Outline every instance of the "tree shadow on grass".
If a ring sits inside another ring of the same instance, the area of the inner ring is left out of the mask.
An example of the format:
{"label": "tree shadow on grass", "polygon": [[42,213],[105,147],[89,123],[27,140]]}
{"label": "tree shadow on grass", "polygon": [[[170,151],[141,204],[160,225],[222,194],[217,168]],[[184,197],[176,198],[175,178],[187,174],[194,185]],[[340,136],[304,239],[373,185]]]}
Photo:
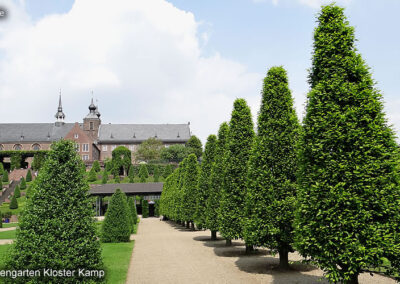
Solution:
{"label": "tree shadow on grass", "polygon": [[290,262],[290,270],[283,270],[279,269],[279,259],[274,257],[267,257],[260,255],[241,255],[235,263],[238,268],[242,271],[249,273],[258,274],[268,274],[274,277],[272,283],[277,284],[296,283],[303,284],[320,283],[324,284],[329,282],[321,276],[310,275],[302,272],[309,272],[317,269],[316,267],[306,264],[304,264],[298,261],[294,262]]}

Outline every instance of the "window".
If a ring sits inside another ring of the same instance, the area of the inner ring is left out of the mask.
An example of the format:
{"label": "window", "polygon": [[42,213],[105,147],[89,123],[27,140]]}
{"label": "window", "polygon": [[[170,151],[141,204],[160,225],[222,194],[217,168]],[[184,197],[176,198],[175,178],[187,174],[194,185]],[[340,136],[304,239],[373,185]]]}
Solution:
{"label": "window", "polygon": [[85,161],[89,160],[89,155],[84,155],[83,154],[82,159]]}
{"label": "window", "polygon": [[90,130],[94,130],[94,122],[90,122]]}
{"label": "window", "polygon": [[116,145],[112,145],[111,148],[111,150],[114,150],[117,146]]}
{"label": "window", "polygon": [[80,151],[80,146],[77,142],[75,145],[75,149],[77,153],[78,152]]}
{"label": "window", "polygon": [[130,145],[129,148],[129,150],[134,151],[135,147],[134,145]]}
{"label": "window", "polygon": [[37,151],[41,149],[41,148],[39,144],[33,144],[32,147],[33,150]]}
{"label": "window", "polygon": [[103,145],[102,147],[102,151],[107,151],[107,147],[108,149],[107,145]]}
{"label": "window", "polygon": [[76,132],[74,135],[75,140],[76,139],[80,137],[79,136]]}
{"label": "window", "polygon": [[22,150],[22,145],[20,144],[15,144],[14,146],[14,150]]}
{"label": "window", "polygon": [[89,144],[82,144],[82,151],[85,152],[89,152]]}

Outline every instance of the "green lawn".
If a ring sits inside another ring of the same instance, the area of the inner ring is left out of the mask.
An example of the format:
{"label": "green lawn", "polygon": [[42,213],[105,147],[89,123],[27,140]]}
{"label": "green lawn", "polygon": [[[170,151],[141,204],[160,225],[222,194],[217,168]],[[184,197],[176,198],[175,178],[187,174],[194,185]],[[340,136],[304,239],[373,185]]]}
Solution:
{"label": "green lawn", "polygon": [[26,198],[24,195],[23,197],[17,198],[18,204],[18,208],[16,209],[11,209],[9,208],[9,204],[8,202],[4,202],[0,207],[0,212],[4,214],[4,213],[9,212],[11,212],[12,215],[19,215],[25,207],[26,202]]}
{"label": "green lawn", "polygon": [[0,270],[4,268],[5,257],[6,257],[8,249],[10,249],[12,245],[10,244],[6,245],[0,245]]}
{"label": "green lawn", "polygon": [[3,224],[3,228],[17,227],[18,225],[18,223],[3,223],[2,226]]}
{"label": "green lawn", "polygon": [[0,239],[15,239],[16,237],[16,230],[10,230],[12,231],[8,231],[0,232]]}
{"label": "green lawn", "polygon": [[101,243],[102,251],[102,255],[103,259],[106,269],[106,283],[114,284],[125,283],[129,266],[132,250],[134,245],[134,241],[127,243]]}

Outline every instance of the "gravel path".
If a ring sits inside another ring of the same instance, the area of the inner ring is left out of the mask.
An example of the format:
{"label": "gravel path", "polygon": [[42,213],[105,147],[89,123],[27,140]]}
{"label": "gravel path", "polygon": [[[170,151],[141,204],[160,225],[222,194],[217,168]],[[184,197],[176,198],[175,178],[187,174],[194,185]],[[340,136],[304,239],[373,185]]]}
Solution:
{"label": "gravel path", "polygon": [[0,245],[11,244],[12,244],[14,240],[10,239],[0,239]]}
{"label": "gravel path", "polygon": [[[278,258],[270,255],[267,250],[259,250],[251,255],[244,255],[244,242],[234,241],[232,247],[225,247],[225,240],[209,241],[210,235],[209,231],[189,231],[182,227],[171,222],[163,222],[156,218],[147,218],[140,221],[138,234],[134,235],[135,243],[127,278],[127,283],[143,284],[148,283],[192,283],[272,283],[276,284],[299,283],[311,284],[316,283],[328,283],[324,280],[320,280],[323,274],[321,270],[298,263],[292,265],[293,270],[289,272],[275,269],[279,262]],[[372,277],[368,274],[364,274],[359,277],[360,283],[389,284],[396,281],[377,275]],[[297,254],[292,254],[288,257],[293,261],[301,259]]]}

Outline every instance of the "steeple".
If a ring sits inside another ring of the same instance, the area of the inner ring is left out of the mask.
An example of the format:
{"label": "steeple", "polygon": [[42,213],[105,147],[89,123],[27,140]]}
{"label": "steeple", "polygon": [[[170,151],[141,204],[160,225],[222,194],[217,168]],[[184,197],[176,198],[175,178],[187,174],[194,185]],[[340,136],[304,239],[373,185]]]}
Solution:
{"label": "steeple", "polygon": [[56,122],[56,126],[60,126],[60,125],[64,124],[65,114],[63,113],[61,97],[61,91],[60,89],[59,99],[58,110],[56,114],[55,113]]}
{"label": "steeple", "polygon": [[89,112],[83,120],[83,130],[90,136],[95,140],[98,138],[98,132],[101,122],[100,118],[100,114],[98,111],[98,106],[94,105],[93,92],[92,90],[92,95],[91,102],[88,108],[89,108]]}

